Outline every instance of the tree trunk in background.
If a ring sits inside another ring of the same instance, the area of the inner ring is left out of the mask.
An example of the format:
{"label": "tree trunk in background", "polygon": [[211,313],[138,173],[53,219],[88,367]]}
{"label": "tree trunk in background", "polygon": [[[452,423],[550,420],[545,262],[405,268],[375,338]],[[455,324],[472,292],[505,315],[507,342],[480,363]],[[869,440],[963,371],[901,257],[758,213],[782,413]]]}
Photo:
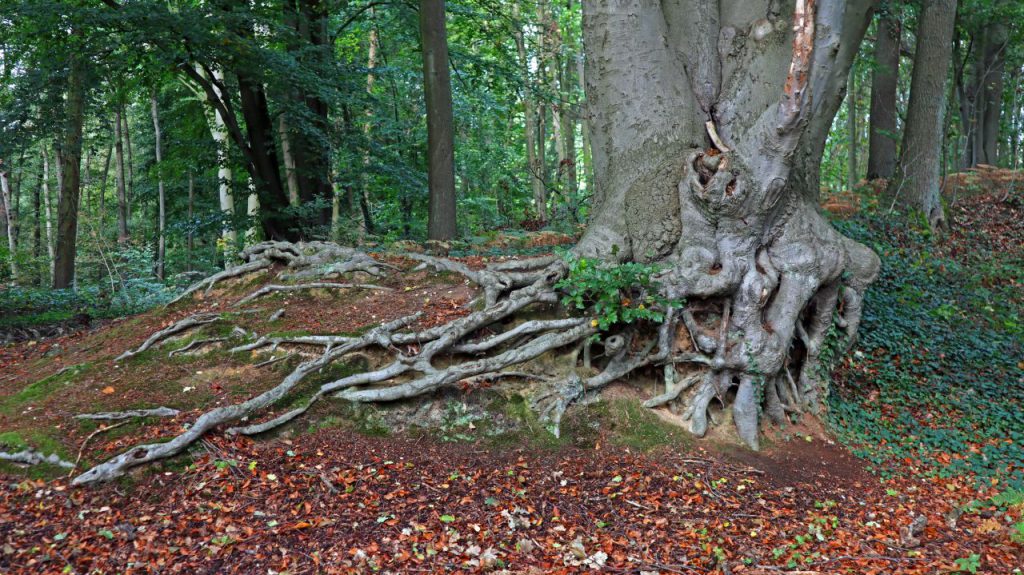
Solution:
{"label": "tree trunk in background", "polygon": [[[365,235],[374,233],[373,221],[369,211],[369,195],[370,191],[369,170],[371,163],[371,157],[369,148],[372,129],[373,107],[368,105],[365,113],[366,119],[363,125],[363,134],[366,147],[363,153],[363,170],[360,180],[360,186],[359,209],[361,213],[361,224],[359,228],[359,240],[363,239]],[[372,97],[379,50],[379,38],[376,28],[370,28],[368,40],[367,72],[366,92]]]}
{"label": "tree trunk in background", "polygon": [[[300,233],[291,220],[283,211],[290,203],[282,183],[273,133],[274,129],[270,115],[264,87],[257,81],[250,78],[245,74],[236,72],[239,88],[242,113],[245,121],[252,161],[249,166],[253,182],[250,188],[250,195],[257,195],[248,201],[249,211],[257,207],[266,239],[280,239],[292,241],[299,239]],[[247,234],[248,238],[252,239],[252,234]]]}
{"label": "tree trunk in background", "polygon": [[952,55],[952,40],[957,4],[956,0],[929,0],[924,3],[920,19],[908,110],[900,161],[896,176],[888,190],[894,202],[907,209],[921,212],[933,230],[945,224],[940,195],[941,144],[943,140],[946,97],[945,85]]}
{"label": "tree trunk in background", "polygon": [[847,166],[848,174],[848,182],[847,187],[851,192],[855,189],[858,182],[858,117],[857,94],[856,73],[855,66],[852,66],[848,78],[847,92],[848,112],[848,162]]}
{"label": "tree trunk in background", "polygon": [[295,166],[295,160],[292,153],[290,137],[287,122],[284,114],[279,115],[278,128],[288,191],[289,202],[292,206],[296,206],[300,204],[300,196],[298,178]]}
{"label": "tree trunk in background", "polygon": [[194,247],[194,174],[190,171],[188,175],[188,204],[187,208],[188,220],[188,226],[186,248],[187,252],[186,256],[186,271],[192,272],[193,266],[192,262]]}
{"label": "tree trunk in background", "polygon": [[998,19],[987,26],[984,31],[980,85],[976,109],[977,116],[976,123],[977,129],[976,133],[978,154],[976,163],[994,165],[998,164],[997,145],[1000,128],[1000,118],[1003,106],[1003,97],[1004,76],[1008,38],[1008,29],[1005,22]]}
{"label": "tree trunk in background", "polygon": [[[565,175],[564,197],[575,216],[578,187],[576,159],[575,128],[572,107],[575,84],[573,77],[574,67],[569,64],[574,61],[573,47],[571,42],[567,42],[558,28],[557,20],[553,18],[552,29],[557,41],[554,59],[560,103],[558,109],[558,118],[561,140],[559,166],[558,172]],[[572,10],[572,0],[567,0],[565,10]]]}
{"label": "tree trunk in background", "polygon": [[[109,171],[114,150],[114,137],[109,142],[101,178],[101,183],[99,195],[99,221],[98,228],[102,231],[105,221],[105,210],[106,206],[105,201]],[[57,179],[62,182],[62,178],[58,172]],[[58,165],[63,163],[58,156]]]}
{"label": "tree trunk in background", "polygon": [[5,166],[2,165],[2,160],[0,160],[0,199],[5,215],[8,247],[10,259],[9,264],[10,271],[13,282],[17,283],[18,279],[18,270],[16,260],[16,241],[15,237],[17,228],[12,203],[9,181]]}
{"label": "tree trunk in background", "polygon": [[520,13],[518,1],[513,7],[513,17],[516,21],[513,34],[517,48],[519,64],[524,80],[523,91],[524,118],[527,160],[527,175],[531,185],[534,203],[537,208],[539,218],[543,221],[547,219],[545,189],[542,175],[542,168],[538,160],[537,123],[537,114],[532,89],[529,58],[526,50],[525,41],[522,25],[518,22]]}
{"label": "tree trunk in background", "polygon": [[872,79],[870,114],[869,152],[867,178],[871,180],[881,178],[890,179],[894,173],[897,155],[896,141],[898,72],[900,59],[901,25],[897,14],[893,14],[891,5],[887,11],[880,15],[874,54],[875,62]]}
{"label": "tree trunk in background", "polygon": [[158,243],[156,269],[156,277],[162,282],[165,278],[166,254],[166,236],[165,232],[166,220],[165,190],[162,174],[162,156],[161,133],[158,112],[156,93],[151,94],[151,112],[154,129],[154,147],[156,167],[158,174]]}
{"label": "tree trunk in background", "polygon": [[445,0],[421,0],[419,16],[423,58],[423,80],[427,121],[428,141],[427,145],[429,197],[428,236],[431,240],[448,240],[457,236],[455,175],[454,170],[454,135],[452,101],[445,16]]}
{"label": "tree trunk in background", "polygon": [[126,201],[128,220],[132,212],[132,205],[134,198],[134,174],[133,147],[131,142],[127,110],[127,107],[123,107],[121,121],[123,125],[123,135],[125,151],[126,191]]}
{"label": "tree trunk in background", "polygon": [[[233,221],[235,214],[234,199],[232,193],[233,172],[230,165],[229,150],[229,137],[224,119],[219,110],[214,109],[212,119],[208,123],[211,135],[217,147],[218,185],[218,194],[219,206],[222,217]],[[229,265],[232,256],[237,245],[237,237],[233,223],[222,227],[221,240],[224,246],[225,265]],[[224,80],[219,70],[214,70],[212,87],[216,97],[221,98],[225,97],[217,85]],[[197,73],[202,74],[202,68],[197,65]]]}
{"label": "tree trunk in background", "polygon": [[[39,167],[39,174],[40,186],[34,188],[32,196],[33,212],[33,226],[32,233],[33,241],[32,256],[35,261],[33,267],[42,254],[42,244],[43,240],[42,227],[42,201],[41,196],[42,166]],[[37,279],[37,285],[42,285],[42,274]]]}
{"label": "tree trunk in background", "polygon": [[49,185],[49,166],[48,151],[44,145],[41,150],[43,176],[41,184],[44,204],[44,210],[47,250],[49,264],[50,280],[52,285],[55,258],[52,225],[53,217],[51,205]]}
{"label": "tree trunk in background", "polygon": [[122,106],[117,104],[115,114],[115,172],[118,209],[117,213],[118,233],[118,244],[124,244],[129,240],[127,196],[126,191],[126,178],[123,137]]}
{"label": "tree trunk in background", "polygon": [[877,274],[879,260],[868,248],[840,235],[820,214],[817,201],[821,159],[829,129],[842,103],[849,71],[869,22],[874,0],[797,0],[794,12],[782,11],[775,0],[584,0],[583,27],[588,54],[586,72],[597,195],[604,199],[575,250],[582,256],[618,261],[661,262],[667,269],[660,282],[670,298],[697,304],[676,314],[688,327],[667,334],[682,333],[679,345],[689,345],[691,333],[698,355],[708,359],[702,379],[680,395],[691,432],[704,436],[710,424],[708,412],[731,403],[732,420],[741,439],[756,449],[760,414],[782,425],[786,408],[817,412],[826,408],[827,381],[820,376],[820,351],[838,309],[849,339],[856,332],[863,292]]}
{"label": "tree trunk in background", "polygon": [[71,59],[65,108],[65,124],[60,153],[61,165],[61,183],[57,214],[57,243],[56,241],[53,287],[59,289],[71,288],[74,284],[80,186],[80,175],[82,147],[82,134],[85,115],[87,74],[84,56],[75,54]]}
{"label": "tree trunk in background", "polygon": [[585,67],[585,56],[581,54],[576,57],[577,79],[582,99],[579,105],[581,124],[582,148],[581,152],[583,168],[583,181],[591,200],[592,207],[596,209],[601,199],[594,195],[593,182],[593,170],[591,156],[591,149],[589,129],[589,106],[585,86],[586,82],[584,73]]}

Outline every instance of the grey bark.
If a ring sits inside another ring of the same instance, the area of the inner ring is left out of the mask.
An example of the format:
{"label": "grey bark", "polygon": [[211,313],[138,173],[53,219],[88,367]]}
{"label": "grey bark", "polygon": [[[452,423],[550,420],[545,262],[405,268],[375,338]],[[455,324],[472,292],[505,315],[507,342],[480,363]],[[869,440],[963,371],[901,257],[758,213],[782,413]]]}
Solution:
{"label": "grey bark", "polygon": [[[535,102],[532,92],[533,87],[530,80],[530,64],[525,42],[525,36],[521,24],[517,22],[513,33],[518,55],[520,69],[523,75],[524,82],[522,99],[524,108],[525,139],[527,159],[527,176],[530,182],[533,200],[540,220],[545,222],[547,218],[546,203],[546,192],[542,175],[542,169],[538,160],[537,123],[537,115]],[[520,12],[518,1],[513,7],[514,17],[518,19]]]}
{"label": "grey bark", "polygon": [[115,172],[117,196],[117,205],[118,243],[123,244],[129,240],[128,219],[128,209],[126,187],[126,176],[124,152],[123,110],[122,106],[117,104],[115,114]]}
{"label": "grey bark", "polygon": [[874,55],[875,63],[872,78],[870,113],[869,153],[867,173],[867,179],[891,178],[894,173],[897,156],[896,140],[897,120],[897,94],[901,28],[899,20],[890,8],[879,17]]}
{"label": "grey bark", "polygon": [[[613,260],[658,261],[670,266],[661,282],[671,297],[714,302],[718,326],[694,325],[722,335],[707,339],[709,376],[685,396],[692,429],[700,435],[707,430],[707,410],[712,402],[737,388],[732,416],[745,442],[757,446],[757,404],[765,389],[791,378],[803,382],[794,401],[812,411],[823,410],[827,384],[789,354],[807,310],[840,282],[851,300],[842,313],[856,324],[861,295],[877,273],[878,259],[869,249],[840,235],[819,215],[817,204],[821,155],[830,125],[844,98],[849,71],[871,15],[871,0],[800,2],[792,12],[771,1],[717,1],[591,0],[584,2],[584,40],[588,48],[586,76],[598,211],[576,250],[584,255]],[[819,346],[825,335],[816,333],[795,347]]]}
{"label": "grey bark", "polygon": [[10,260],[9,265],[12,280],[16,283],[18,280],[18,269],[16,259],[16,238],[17,228],[14,213],[8,176],[5,168],[0,159],[0,201],[4,212],[6,227],[6,233]]}
{"label": "grey bark", "polygon": [[[156,277],[162,282],[165,278],[166,252],[166,212],[165,191],[162,173],[158,173],[158,241],[156,269]],[[157,171],[162,170],[162,155],[161,132],[158,113],[156,93],[154,92],[151,97],[151,113],[154,129],[154,147],[156,166]]]}
{"label": "grey bark", "polygon": [[1007,47],[1008,43],[1008,29],[1005,22],[998,20],[993,22],[987,27],[984,37],[984,47],[982,65],[980,102],[977,121],[978,130],[977,135],[979,153],[977,159],[977,163],[993,165],[997,165],[997,145],[1000,127],[1000,119],[1003,106],[1002,100]]}
{"label": "grey bark", "polygon": [[423,78],[428,134],[427,152],[428,156],[429,209],[428,218],[428,238],[435,240],[448,240],[457,236],[455,178],[454,167],[454,127],[445,17],[445,0],[421,0],[419,13],[423,58]]}
{"label": "grey bark", "polygon": [[858,181],[858,123],[857,86],[855,69],[851,68],[849,76],[847,92],[848,110],[848,160],[847,164],[848,176],[848,189],[853,192]]}
{"label": "grey bark", "polygon": [[900,207],[921,212],[933,229],[944,224],[944,214],[940,199],[940,174],[946,95],[946,81],[952,55],[952,40],[957,4],[956,0],[929,0],[924,3],[920,20],[906,125],[903,137],[902,151],[896,177],[890,185],[889,193]]}
{"label": "grey bark", "polygon": [[61,182],[57,214],[57,237],[53,284],[54,289],[71,288],[74,282],[80,187],[82,139],[86,100],[87,63],[82,55],[73,55],[69,66],[68,87],[65,108],[64,130],[59,157],[61,166],[60,175]]}

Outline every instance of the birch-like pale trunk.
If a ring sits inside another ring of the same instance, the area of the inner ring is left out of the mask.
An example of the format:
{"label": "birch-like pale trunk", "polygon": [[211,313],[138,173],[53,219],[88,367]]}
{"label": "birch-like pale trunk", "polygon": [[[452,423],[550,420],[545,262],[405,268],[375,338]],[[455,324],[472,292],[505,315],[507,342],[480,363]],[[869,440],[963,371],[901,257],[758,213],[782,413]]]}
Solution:
{"label": "birch-like pale trunk", "polygon": [[12,204],[10,186],[7,172],[0,159],[0,200],[2,200],[4,212],[6,219],[7,237],[9,253],[9,265],[12,281],[17,283],[18,279],[18,269],[16,261],[16,223]]}
{"label": "birch-like pale trunk", "polygon": [[[218,182],[218,197],[220,210],[224,218],[232,222],[235,215],[235,209],[231,186],[232,186],[233,176],[228,153],[229,147],[229,136],[225,122],[219,109],[214,109],[208,120],[209,130],[217,148]],[[229,266],[234,252],[237,248],[237,237],[233,223],[228,223],[223,227],[221,236],[223,245],[225,266]],[[219,86],[223,79],[223,74],[218,70],[214,70],[212,88],[217,98],[224,98]],[[197,64],[196,70],[199,75],[204,75],[202,67]]]}
{"label": "birch-like pale trunk", "polygon": [[292,150],[291,140],[288,125],[284,114],[279,115],[278,126],[279,138],[281,142],[281,147],[285,172],[289,201],[292,206],[297,206],[300,202],[300,195],[298,177],[296,170],[296,162]]}
{"label": "birch-like pale trunk", "polygon": [[49,185],[49,156],[48,151],[45,146],[41,149],[42,167],[42,171],[43,175],[41,183],[41,190],[44,207],[44,218],[45,232],[51,284],[53,276],[55,257],[52,226],[52,215]]}

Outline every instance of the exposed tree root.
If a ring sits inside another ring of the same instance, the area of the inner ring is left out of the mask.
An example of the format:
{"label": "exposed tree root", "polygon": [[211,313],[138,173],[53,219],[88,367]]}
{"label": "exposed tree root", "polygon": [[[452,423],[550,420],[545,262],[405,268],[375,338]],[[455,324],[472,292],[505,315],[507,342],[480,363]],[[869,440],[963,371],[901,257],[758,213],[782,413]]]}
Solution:
{"label": "exposed tree root", "polygon": [[155,408],[130,410],[117,412],[104,412],[74,415],[74,419],[97,420],[106,420],[108,421],[147,417],[173,417],[179,414],[181,411],[171,408],[162,406]]}
{"label": "exposed tree root", "polygon": [[126,351],[115,359],[116,362],[132,357],[147,350],[157,343],[166,338],[186,331],[195,327],[212,323],[220,319],[220,315],[215,313],[202,313],[189,316],[153,334],[135,350]]}
{"label": "exposed tree root", "polygon": [[216,283],[224,280],[249,274],[269,267],[273,265],[272,261],[268,259],[258,259],[224,270],[194,284],[188,288],[178,296],[166,304],[165,307],[172,305],[203,289],[207,294],[213,288]]}
{"label": "exposed tree root", "polygon": [[195,340],[183,347],[173,350],[168,353],[168,357],[172,357],[175,355],[185,353],[189,351],[209,344],[222,342],[227,340],[229,338],[223,337],[217,337],[213,338]]}
{"label": "exposed tree root", "polygon": [[43,464],[47,464],[54,465],[66,468],[73,468],[74,464],[64,460],[55,454],[52,454],[47,456],[33,450],[24,450],[19,452],[11,453],[0,451],[0,460],[7,461],[14,463],[31,466]]}
{"label": "exposed tree root", "polygon": [[[408,256],[433,268],[458,273],[478,285],[486,294],[487,306],[442,325],[417,331],[404,331],[420,314],[381,325],[358,337],[336,335],[264,336],[229,350],[233,353],[290,345],[320,348],[319,355],[296,366],[278,385],[240,404],[215,408],[200,416],[185,432],[167,442],[138,446],[75,477],[76,485],[111,479],[134,467],[180,453],[214,427],[245,421],[275,404],[310,375],[351,354],[375,347],[394,358],[366,370],[321,384],[303,405],[271,418],[229,428],[228,433],[262,434],[297,418],[322,399],[332,397],[353,402],[388,402],[421,396],[458,383],[469,386],[506,377],[546,380],[547,385],[529,402],[556,435],[565,410],[576,401],[629,374],[648,367],[664,366],[668,390],[644,403],[651,408],[679,401],[692,434],[703,436],[719,411],[712,405],[731,406],[731,417],[741,438],[754,449],[758,444],[760,413],[779,424],[788,417],[819,408],[827,390],[821,376],[821,356],[835,318],[852,335],[859,320],[861,295],[876,271],[870,259],[852,264],[853,257],[817,258],[831,266],[826,270],[803,268],[791,250],[829,250],[801,238],[798,247],[762,248],[721,268],[711,259],[703,275],[692,272],[693,265],[674,265],[658,279],[665,298],[686,302],[682,309],[666,308],[661,326],[634,324],[598,339],[597,322],[587,317],[555,317],[516,322],[519,313],[559,301],[553,286],[567,271],[561,259],[550,257],[496,264],[477,271],[457,261],[418,254]],[[334,244],[265,242],[241,254],[247,262],[282,261],[299,270],[339,269],[330,258],[359,262],[365,272],[373,274],[372,258]],[[552,377],[511,369],[558,350],[573,350],[569,369]],[[138,349],[121,357],[136,354],[171,334],[217,319],[217,315],[190,317],[153,335]],[[291,286],[269,285],[240,300],[238,305],[274,291],[323,287],[361,287],[351,284],[315,283]],[[841,243],[837,236],[810,219],[802,229],[814,240]],[[693,366],[677,382],[675,365]],[[683,249],[686,258],[712,256]],[[264,365],[294,356],[296,352],[260,363]],[[589,371],[592,358],[598,360],[598,372]],[[592,344],[603,353],[590,354]],[[839,279],[846,270],[853,278]]]}
{"label": "exposed tree root", "polygon": [[291,285],[283,285],[273,284],[264,286],[251,294],[241,299],[233,305],[240,306],[270,293],[286,291],[298,291],[312,289],[360,289],[394,291],[389,288],[372,284],[356,284],[324,282],[315,282],[310,283]]}

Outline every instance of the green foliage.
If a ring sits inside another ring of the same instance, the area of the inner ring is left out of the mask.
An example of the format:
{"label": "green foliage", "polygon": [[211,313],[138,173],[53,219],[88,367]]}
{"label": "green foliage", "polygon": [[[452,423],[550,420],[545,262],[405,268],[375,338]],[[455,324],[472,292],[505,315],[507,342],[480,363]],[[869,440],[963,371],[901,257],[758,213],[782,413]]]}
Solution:
{"label": "green foliage", "polygon": [[954,562],[959,572],[964,572],[973,574],[978,572],[981,566],[979,554],[972,554],[966,557],[956,559]]}
{"label": "green foliage", "polygon": [[680,306],[681,302],[671,302],[659,294],[655,276],[662,270],[658,265],[629,262],[615,265],[579,257],[569,253],[564,256],[569,270],[567,276],[554,285],[563,293],[562,304],[586,312],[595,316],[596,327],[605,332],[616,324],[627,324],[640,321],[663,322],[665,312],[669,307]]}
{"label": "green foliage", "polygon": [[922,466],[924,472],[948,478],[972,474],[982,481],[997,480],[1009,488],[1024,489],[1024,388],[1014,382],[1024,381],[1024,363],[1019,363],[1023,346],[1020,326],[1021,300],[1010,281],[992,282],[993,269],[1007,277],[1021,277],[1020,263],[1013,255],[987,251],[956,259],[945,256],[920,234],[882,216],[867,214],[837,224],[845,233],[871,246],[883,259],[879,280],[867,291],[857,351],[849,359],[830,399],[830,419],[840,438],[858,454],[876,463],[905,459]]}

